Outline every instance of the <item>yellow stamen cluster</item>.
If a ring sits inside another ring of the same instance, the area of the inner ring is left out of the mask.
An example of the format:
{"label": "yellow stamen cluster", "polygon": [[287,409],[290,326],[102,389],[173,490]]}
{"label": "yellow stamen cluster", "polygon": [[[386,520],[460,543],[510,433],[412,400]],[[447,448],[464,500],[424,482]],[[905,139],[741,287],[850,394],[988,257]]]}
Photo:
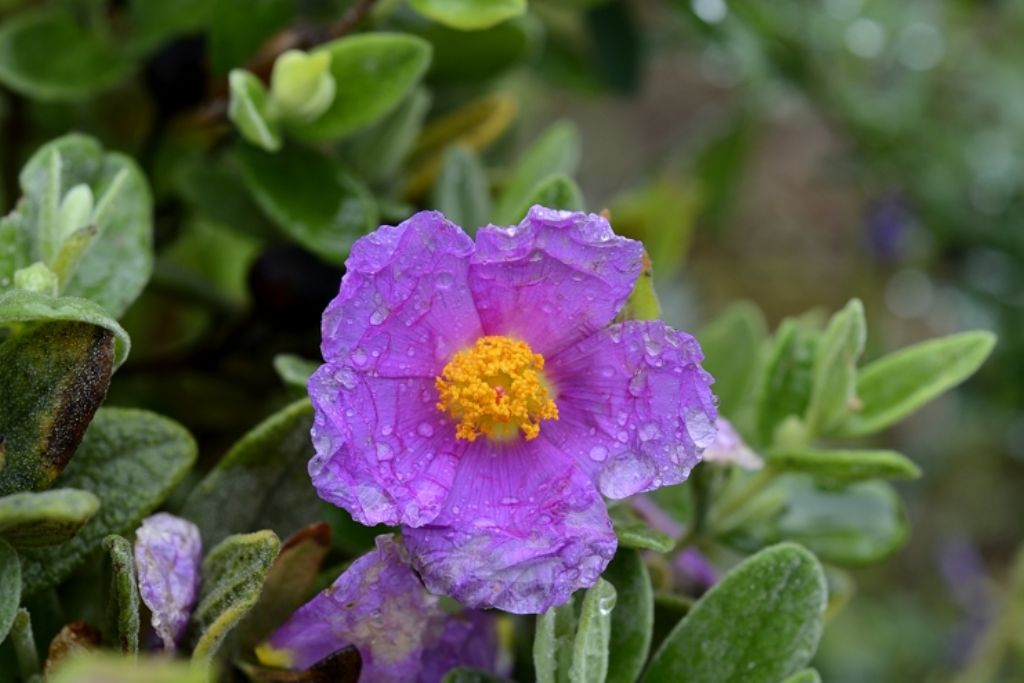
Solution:
{"label": "yellow stamen cluster", "polygon": [[520,429],[528,441],[536,438],[540,430],[540,420],[558,420],[558,410],[543,374],[544,360],[542,355],[534,353],[526,342],[503,336],[486,336],[478,339],[473,347],[457,353],[445,367],[435,383],[440,397],[437,407],[458,421],[456,437],[473,442],[481,433],[492,439],[511,439]]}

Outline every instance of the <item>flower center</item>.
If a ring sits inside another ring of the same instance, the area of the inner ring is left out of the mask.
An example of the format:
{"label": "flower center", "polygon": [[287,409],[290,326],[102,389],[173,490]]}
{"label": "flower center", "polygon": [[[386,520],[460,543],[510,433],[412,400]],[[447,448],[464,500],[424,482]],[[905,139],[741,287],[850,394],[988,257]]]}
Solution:
{"label": "flower center", "polygon": [[540,420],[558,420],[558,409],[551,397],[550,387],[543,374],[544,357],[534,352],[526,342],[503,336],[486,336],[478,339],[473,347],[457,353],[445,367],[435,383],[440,397],[437,408],[457,420],[456,437],[473,442],[481,433],[492,439],[506,440],[513,438],[520,429],[527,440],[535,439],[540,432]]}

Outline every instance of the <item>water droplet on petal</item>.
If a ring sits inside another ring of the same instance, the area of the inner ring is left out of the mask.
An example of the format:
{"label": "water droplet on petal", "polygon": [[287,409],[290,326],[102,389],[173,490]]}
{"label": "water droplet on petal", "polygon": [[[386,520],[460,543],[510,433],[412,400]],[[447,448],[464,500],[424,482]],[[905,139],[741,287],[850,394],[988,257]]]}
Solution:
{"label": "water droplet on petal", "polygon": [[417,432],[422,436],[428,438],[432,436],[434,432],[433,426],[428,422],[424,421],[419,424],[417,428]]}
{"label": "water droplet on petal", "polygon": [[440,272],[435,279],[435,284],[438,289],[448,289],[452,286],[453,280],[451,273],[447,272]]}
{"label": "water droplet on petal", "polygon": [[643,425],[638,432],[640,440],[643,442],[648,442],[661,436],[661,431],[658,425],[652,421]]}
{"label": "water droplet on petal", "polygon": [[627,453],[621,457],[609,462],[603,469],[599,476],[599,484],[601,492],[608,497],[616,499],[624,498],[646,488],[648,484],[654,477],[654,471],[652,465],[646,461],[637,459],[634,455]]}
{"label": "water droplet on petal", "polygon": [[390,310],[385,306],[379,306],[371,315],[369,321],[371,325],[380,325],[386,320],[390,313]]}
{"label": "water droplet on petal", "polygon": [[597,462],[603,462],[607,458],[608,452],[606,448],[602,446],[598,445],[591,448],[589,452],[589,455],[591,459]]}

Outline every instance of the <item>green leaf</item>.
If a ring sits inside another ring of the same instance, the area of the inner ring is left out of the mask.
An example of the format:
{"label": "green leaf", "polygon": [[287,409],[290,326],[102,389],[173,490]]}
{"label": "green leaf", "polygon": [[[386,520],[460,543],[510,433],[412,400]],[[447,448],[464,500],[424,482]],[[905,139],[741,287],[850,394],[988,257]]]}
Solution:
{"label": "green leaf", "polygon": [[151,683],[211,683],[214,679],[212,673],[207,668],[161,656],[151,655],[136,660],[101,652],[80,655],[70,659],[57,668],[55,675],[47,676],[48,683]]}
{"label": "green leaf", "polygon": [[812,392],[805,419],[810,434],[828,433],[844,420],[856,402],[857,360],[863,352],[866,336],[866,325],[862,303],[857,299],[852,299],[843,310],[839,311],[831,318],[820,343],[814,363]]}
{"label": "green leaf", "polygon": [[22,679],[31,683],[37,683],[40,668],[37,648],[33,631],[31,616],[25,608],[18,608],[9,632],[9,641],[14,651],[17,667]]}
{"label": "green leaf", "polygon": [[449,671],[442,680],[442,683],[504,683],[508,680],[497,676],[486,671],[464,667],[457,667]]}
{"label": "green leaf", "polygon": [[757,381],[763,360],[761,351],[767,334],[763,315],[757,306],[748,302],[740,302],[730,306],[713,321],[700,331],[697,336],[705,356],[703,367],[715,378],[714,391],[719,400],[719,409],[722,414],[732,417],[738,413],[742,406],[753,400]]}
{"label": "green leaf", "polygon": [[0,537],[13,545],[22,547],[45,546],[65,542],[74,536],[88,520],[92,518],[99,508],[100,502],[95,495],[87,491],[72,489],[54,489],[39,493],[18,493],[0,498]]}
{"label": "green leaf", "polygon": [[610,516],[621,547],[643,550],[651,550],[661,553],[666,553],[672,550],[675,544],[671,536],[650,526],[637,515],[633,511],[629,505],[615,505],[610,510]]}
{"label": "green leaf", "polygon": [[609,647],[612,625],[612,613],[616,603],[616,589],[611,583],[599,578],[597,583],[585,592],[579,617],[577,631],[573,646],[572,663],[569,672],[569,682],[574,683],[587,683],[593,681],[605,681],[608,669]]}
{"label": "green leaf", "polygon": [[193,661],[207,661],[212,658],[224,639],[258,601],[266,576],[280,548],[280,541],[274,532],[264,530],[249,534],[228,536],[207,554],[202,563],[202,584],[199,602],[193,615],[193,620],[201,634],[193,651]]}
{"label": "green leaf", "polygon": [[420,133],[432,99],[429,92],[424,87],[417,87],[406,97],[405,101],[384,117],[367,129],[349,138],[342,143],[342,157],[363,177],[369,181],[381,183],[390,182],[398,175],[402,164],[411,152]]}
{"label": "green leaf", "polygon": [[627,320],[658,320],[661,316],[661,306],[654,285],[653,266],[645,251],[643,261],[643,267],[625,304],[616,317],[616,322]]}
{"label": "green leaf", "polygon": [[131,42],[134,53],[145,53],[156,50],[177,36],[188,33],[198,33],[205,29],[210,20],[213,3],[209,0],[129,0],[129,24],[132,29]]}
{"label": "green leaf", "polygon": [[22,550],[24,593],[30,595],[61,582],[98,548],[106,536],[133,531],[145,516],[157,508],[186,474],[196,458],[196,445],[187,431],[175,422],[146,411],[116,408],[103,408],[98,411],[73,459],[56,482],[57,486],[89,490],[101,500],[101,506],[97,514],[69,541],[60,545]]}
{"label": "green leaf", "polygon": [[689,683],[775,683],[806,666],[815,652],[823,627],[823,615],[826,603],[826,582],[821,565],[811,553],[797,545],[787,543],[768,548],[745,560],[702,597],[670,634],[654,656],[642,680],[648,683],[667,681],[685,681]]}
{"label": "green leaf", "polygon": [[510,18],[523,14],[526,10],[527,4],[526,0],[410,0],[411,6],[422,15],[444,25],[460,30],[469,31],[484,29],[494,26]]}
{"label": "green leaf", "polygon": [[263,84],[253,73],[240,69],[233,69],[229,75],[230,100],[227,117],[234,123],[245,140],[269,152],[274,152],[280,149],[282,145],[280,127],[275,117],[269,113],[269,96]]}
{"label": "green leaf", "polygon": [[331,55],[331,72],[337,86],[332,105],[317,119],[311,123],[293,126],[292,130],[300,137],[310,140],[338,139],[365,127],[386,114],[402,101],[421,79],[430,61],[431,51],[428,43],[416,37],[392,33],[377,32],[341,38],[316,48],[313,53],[326,52]]}
{"label": "green leaf", "polygon": [[782,683],[821,683],[821,677],[815,669],[804,669],[785,679]]}
{"label": "green leaf", "polygon": [[575,181],[563,174],[556,174],[546,178],[535,186],[525,202],[515,214],[519,217],[513,222],[521,220],[532,206],[539,205],[547,208],[583,211],[584,203],[581,191]]}
{"label": "green leaf", "polygon": [[426,23],[416,20],[398,24],[404,30],[427,40],[433,48],[433,57],[427,77],[433,83],[439,83],[448,86],[456,84],[482,84],[494,80],[504,72],[524,62],[538,46],[542,32],[533,17],[524,17],[505,22],[483,30],[468,32],[434,23]]}
{"label": "green leaf", "polygon": [[50,322],[32,326],[0,343],[0,385],[5,389],[0,395],[0,434],[4,435],[5,465],[0,471],[0,495],[32,489],[45,489],[51,485],[71,459],[97,409],[104,399],[113,370],[114,344],[110,330],[79,322]]}
{"label": "green leaf", "polygon": [[317,523],[299,531],[285,542],[267,574],[262,592],[257,603],[239,626],[239,639],[241,648],[246,649],[254,647],[267,637],[278,626],[284,623],[312,594],[322,563],[330,548],[331,527],[323,523]]}
{"label": "green leaf", "polygon": [[274,357],[273,362],[274,369],[285,384],[300,388],[305,392],[309,378],[319,366],[318,362],[308,360],[292,354],[279,354]]}
{"label": "green leaf", "polygon": [[28,230],[24,227],[25,217],[16,211],[8,215],[0,218],[0,291],[6,290],[14,284],[13,277],[16,272],[31,265],[33,260],[32,255],[32,243]]}
{"label": "green leaf", "polygon": [[0,293],[0,327],[13,327],[17,323],[58,321],[87,323],[110,331],[114,338],[114,369],[118,368],[128,356],[131,346],[128,334],[106,311],[97,304],[89,300],[73,297],[53,297],[35,292],[12,290]]}
{"label": "green leaf", "polygon": [[352,243],[360,236],[377,225],[377,210],[372,197],[361,181],[345,171],[332,159],[312,149],[296,145],[288,145],[274,155],[244,145],[237,148],[236,158],[246,184],[260,208],[292,238],[325,260],[339,265],[343,264]]}
{"label": "green leaf", "polygon": [[611,630],[608,667],[606,683],[634,683],[642,670],[650,649],[654,619],[654,601],[651,581],[647,568],[638,552],[621,547],[603,575],[614,587],[617,595],[615,608],[611,616]]}
{"label": "green leaf", "polygon": [[[221,460],[193,490],[186,501],[181,514],[197,524],[206,544],[216,543],[229,534],[268,528],[285,537],[313,522],[324,519],[326,505],[315,494],[310,485],[307,465],[313,454],[310,432],[313,410],[308,398],[292,404],[269,417],[239,440]],[[246,500],[246,505],[239,505],[238,500]]]}
{"label": "green leaf", "polygon": [[818,333],[803,326],[795,319],[785,319],[779,328],[766,364],[757,404],[757,418],[758,436],[761,443],[770,444],[774,440],[776,428],[789,416],[803,416],[809,403],[813,376],[813,366],[818,340]]}
{"label": "green leaf", "polygon": [[916,479],[922,474],[920,468],[906,457],[892,450],[833,450],[807,448],[803,449],[781,449],[770,451],[765,456],[769,465],[781,470],[811,475],[816,481],[833,486],[874,479]]}
{"label": "green leaf", "polygon": [[543,614],[537,616],[533,648],[533,660],[537,683],[566,683],[572,662],[575,635],[577,628],[577,618],[572,601],[560,606],[551,608]]}
{"label": "green leaf", "polygon": [[462,146],[454,146],[447,151],[442,162],[440,174],[432,194],[432,205],[443,213],[450,220],[461,227],[471,235],[475,235],[476,229],[489,223],[491,212],[491,202],[489,184],[485,169],[478,156],[469,148]]}
{"label": "green leaf", "polygon": [[857,378],[857,395],[864,408],[849,417],[846,422],[838,426],[836,433],[841,436],[863,436],[877,432],[901,420],[924,404],[970,377],[990,354],[996,342],[996,337],[988,331],[975,331],[957,334],[916,344],[886,356],[865,366]]}
{"label": "green leaf", "polygon": [[240,66],[277,30],[287,24],[294,12],[295,0],[213,0],[212,21],[210,32],[210,59],[215,72],[222,74],[228,72],[231,68]]}
{"label": "green leaf", "polygon": [[33,10],[15,14],[0,25],[0,82],[18,93],[37,100],[60,101],[81,99],[117,84],[129,74],[130,66],[101,32],[87,29],[79,25],[69,13],[55,10]]}
{"label": "green leaf", "polygon": [[65,295],[89,299],[97,303],[118,319],[141,292],[148,281],[153,267],[152,226],[152,201],[145,176],[131,157],[115,152],[106,152],[94,138],[70,133],[39,148],[18,176],[25,199],[25,216],[21,224],[33,241],[33,254],[37,260],[44,260],[53,268],[59,242],[52,237],[57,219],[57,201],[81,186],[88,188],[94,200],[90,219],[97,232],[88,249],[70,272],[59,272]]}
{"label": "green leaf", "polygon": [[0,539],[0,644],[4,641],[14,622],[21,596],[21,568],[17,554],[12,547]]}
{"label": "green leaf", "polygon": [[529,202],[537,193],[538,186],[551,176],[560,174],[571,177],[577,169],[580,158],[580,135],[574,124],[564,121],[554,124],[524,153],[508,179],[494,209],[494,222],[499,225],[516,224],[523,216],[523,207],[529,208]]}
{"label": "green leaf", "polygon": [[780,478],[775,487],[787,501],[785,509],[776,517],[760,520],[744,528],[733,544],[748,549],[784,540],[796,541],[809,548],[824,561],[845,566],[862,566],[880,561],[902,546],[907,536],[907,520],[901,501],[890,485],[877,481],[858,483],[841,490],[822,490],[809,479],[795,474]]}
{"label": "green leaf", "polygon": [[116,535],[108,535],[101,544],[110,556],[112,573],[110,599],[108,607],[108,618],[117,636],[117,641],[123,654],[134,655],[138,653],[139,647],[140,617],[140,602],[133,549],[132,544],[123,537]]}

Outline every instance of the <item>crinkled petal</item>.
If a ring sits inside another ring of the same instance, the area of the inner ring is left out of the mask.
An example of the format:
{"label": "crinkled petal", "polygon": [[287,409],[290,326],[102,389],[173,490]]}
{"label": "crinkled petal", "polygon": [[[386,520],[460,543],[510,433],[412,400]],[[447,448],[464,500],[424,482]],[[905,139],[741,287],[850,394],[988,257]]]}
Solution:
{"label": "crinkled petal", "polygon": [[353,562],[332,585],[301,607],[257,649],[257,655],[264,664],[303,670],[347,645],[354,645],[359,649],[363,664],[360,682],[400,683],[417,681],[424,649],[428,641],[435,636],[436,625],[443,614],[437,605],[437,599],[427,593],[407,562],[400,544],[391,535],[377,536],[377,548]]}
{"label": "crinkled petal", "polygon": [[699,365],[703,357],[696,339],[656,321],[631,321],[606,328],[548,360],[545,371],[557,390],[558,420],[544,423],[539,436],[570,455],[591,474],[603,495],[615,499],[684,481],[701,458],[701,451],[714,441],[717,412],[710,386],[714,379]]}
{"label": "crinkled petal", "polygon": [[458,227],[448,221],[439,212],[419,212],[396,227],[383,226],[353,244],[339,293],[324,312],[322,323],[322,354],[328,363],[389,377],[436,377],[455,352],[480,336],[481,328],[467,282],[467,269],[474,246],[471,239]]}
{"label": "crinkled petal", "polygon": [[433,378],[382,378],[357,373],[347,366],[338,368],[329,364],[321,367],[310,380],[309,393],[315,409],[312,435],[316,454],[309,462],[309,473],[320,497],[349,511],[356,520],[367,525],[379,524],[420,526],[433,520],[440,511],[448,494],[465,442],[456,440],[452,423],[436,408],[437,396]]}
{"label": "crinkled petal", "polygon": [[479,610],[466,610],[445,617],[437,639],[424,651],[418,683],[437,683],[443,680],[445,674],[457,667],[464,666],[501,676],[509,673],[501,663],[497,626],[497,617],[492,613]]}
{"label": "crinkled petal", "polygon": [[173,651],[185,632],[198,591],[200,578],[199,568],[202,558],[202,543],[198,528],[190,522],[167,513],[158,513],[143,520],[136,534],[134,553],[141,599],[151,612],[153,629],[163,642],[164,649]]}
{"label": "crinkled petal", "polygon": [[588,478],[570,459],[542,439],[498,443],[479,438],[465,450],[444,510],[430,525],[402,531],[413,563],[430,591],[451,596],[470,607],[494,607],[514,613],[538,613],[565,602],[576,589],[593,585],[615,552],[616,540],[604,503]]}
{"label": "crinkled petal", "polygon": [[764,468],[764,460],[745,443],[730,422],[723,417],[719,417],[716,423],[717,432],[714,441],[708,446],[703,455],[703,461],[725,465],[734,465],[747,470],[758,470]]}
{"label": "crinkled petal", "polygon": [[643,248],[639,242],[616,236],[605,218],[598,215],[548,209],[536,205],[518,226],[503,228],[489,226],[478,231],[476,252],[470,265],[469,282],[485,333],[519,337],[529,343],[535,352],[548,356],[579,340],[586,338],[612,321],[628,297],[642,268]]}

